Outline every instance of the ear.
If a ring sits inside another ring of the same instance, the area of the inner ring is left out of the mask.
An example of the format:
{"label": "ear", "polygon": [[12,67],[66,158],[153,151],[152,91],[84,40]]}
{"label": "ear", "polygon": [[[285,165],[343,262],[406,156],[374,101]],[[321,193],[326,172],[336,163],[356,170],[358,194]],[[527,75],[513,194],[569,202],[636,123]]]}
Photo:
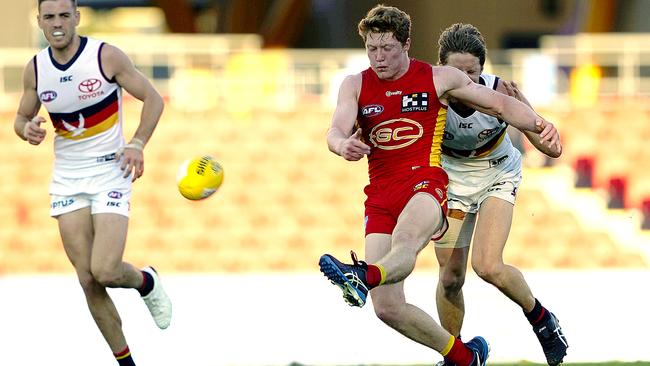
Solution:
{"label": "ear", "polygon": [[80,13],[77,9],[75,12],[75,20],[76,18],[75,25],[78,26],[79,26],[80,22]]}
{"label": "ear", "polygon": [[404,44],[403,48],[404,52],[408,52],[410,48],[411,42],[410,38],[407,38],[407,39]]}
{"label": "ear", "polygon": [[43,29],[41,22],[41,20],[40,13],[36,15],[37,21],[37,23],[40,29]]}

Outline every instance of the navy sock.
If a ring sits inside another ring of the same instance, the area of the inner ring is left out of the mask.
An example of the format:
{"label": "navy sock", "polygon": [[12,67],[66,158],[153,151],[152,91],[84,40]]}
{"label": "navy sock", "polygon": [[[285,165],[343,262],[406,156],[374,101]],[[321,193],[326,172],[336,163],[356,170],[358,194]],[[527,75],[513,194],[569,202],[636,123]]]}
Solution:
{"label": "navy sock", "polygon": [[152,276],[152,275],[147,272],[143,271],[141,271],[141,272],[143,276],[143,282],[140,288],[137,289],[140,294],[140,296],[145,296],[149,294],[153,289],[154,285],[154,280]]}
{"label": "navy sock", "polygon": [[533,325],[537,324],[544,320],[547,320],[549,316],[548,310],[542,306],[540,302],[536,298],[534,307],[530,313],[524,313],[530,324]]}

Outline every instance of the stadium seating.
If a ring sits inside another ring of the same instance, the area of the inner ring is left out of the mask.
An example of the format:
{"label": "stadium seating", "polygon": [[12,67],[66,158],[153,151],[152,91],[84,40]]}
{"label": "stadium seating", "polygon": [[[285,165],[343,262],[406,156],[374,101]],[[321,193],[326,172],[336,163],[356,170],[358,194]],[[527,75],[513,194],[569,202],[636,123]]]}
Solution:
{"label": "stadium seating", "polygon": [[[367,183],[366,162],[348,163],[330,153],[324,139],[331,111],[317,105],[308,105],[293,112],[281,112],[258,109],[244,115],[234,115],[216,110],[210,113],[185,111],[168,107],[152,140],[147,146],[145,176],[135,184],[127,248],[125,258],[137,265],[154,264],[167,271],[239,272],[272,271],[315,271],[317,258],[326,251],[345,258],[351,248],[363,255],[363,186]],[[0,164],[7,175],[0,189],[7,204],[0,205],[0,272],[70,272],[71,268],[61,247],[55,220],[48,218],[47,189],[52,159],[51,140],[37,148],[30,147],[5,129],[0,131],[0,143],[8,155],[21,158],[3,160]],[[513,226],[506,252],[506,260],[522,268],[571,268],[638,267],[644,264],[641,254],[619,248],[605,233],[580,225],[572,212],[554,206],[534,184],[526,185],[534,177],[526,177],[518,198]],[[178,194],[175,184],[176,169],[184,159],[200,154],[213,154],[225,168],[225,181],[219,192],[207,200],[196,202],[187,201]],[[125,104],[125,134],[129,136],[137,120],[139,104],[128,100]],[[418,260],[418,268],[429,270],[437,269],[434,251],[429,246]]]}

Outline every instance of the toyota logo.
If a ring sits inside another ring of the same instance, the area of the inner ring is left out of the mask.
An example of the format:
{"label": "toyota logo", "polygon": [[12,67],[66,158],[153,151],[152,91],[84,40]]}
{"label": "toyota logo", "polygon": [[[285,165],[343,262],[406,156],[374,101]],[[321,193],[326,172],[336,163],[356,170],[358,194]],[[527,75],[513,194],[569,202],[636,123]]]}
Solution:
{"label": "toyota logo", "polygon": [[78,86],[79,91],[83,92],[84,93],[91,93],[96,91],[100,88],[102,84],[100,80],[92,78],[84,80]]}

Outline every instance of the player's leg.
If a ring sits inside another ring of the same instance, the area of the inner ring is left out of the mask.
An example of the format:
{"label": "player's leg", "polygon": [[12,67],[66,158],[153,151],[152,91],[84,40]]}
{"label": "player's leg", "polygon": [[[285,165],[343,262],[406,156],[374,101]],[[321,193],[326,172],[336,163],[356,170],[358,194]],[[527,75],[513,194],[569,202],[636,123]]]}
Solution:
{"label": "player's leg", "polygon": [[91,272],[91,255],[94,230],[89,206],[57,216],[59,229],[65,251],[77,274],[91,314],[103,336],[114,354],[120,353],[126,349],[127,345],[122,329],[120,317],[104,286],[99,283],[93,276]]}
{"label": "player's leg", "polygon": [[472,253],[472,267],[479,276],[496,287],[509,298],[520,306],[533,327],[545,353],[549,365],[556,365],[562,362],[568,348],[568,344],[556,317],[541,305],[533,295],[521,272],[517,268],[503,263],[503,252],[511,226],[513,211],[513,203],[494,197],[489,197],[481,204]]}
{"label": "player's leg", "polygon": [[[444,329],[428,314],[419,308],[406,302],[403,285],[404,281],[376,287],[370,291],[375,312],[378,318],[395,330],[412,340],[435,350],[457,365],[484,364],[490,348],[482,337],[477,337],[465,344]],[[370,264],[385,258],[386,254],[391,252],[394,242],[388,234],[369,234],[366,238],[366,257]]]}
{"label": "player's leg", "polygon": [[151,288],[152,280],[147,281],[148,276],[130,264],[123,261],[123,256],[125,248],[129,221],[129,213],[131,193],[131,180],[124,178],[119,168],[115,166],[111,172],[93,179],[94,186],[101,189],[91,196],[91,213],[93,221],[94,235],[93,250],[91,260],[91,271],[96,280],[106,287],[113,288],[132,288],[139,289],[144,286]]}
{"label": "player's leg", "polygon": [[400,214],[392,234],[391,251],[374,264],[382,269],[382,279],[380,284],[396,283],[405,279],[414,269],[417,255],[429,242],[434,234],[446,225],[444,214],[437,200],[430,193],[418,192],[410,199]]}
{"label": "player's leg", "polygon": [[[416,306],[406,303],[402,282],[376,287],[370,291],[375,313],[379,319],[408,338],[441,352],[449,341],[449,334],[437,324],[433,318]],[[387,234],[369,234],[366,238],[366,258],[369,263],[375,263],[389,253],[391,248],[391,236]]]}
{"label": "player's leg", "polygon": [[113,288],[139,288],[143,283],[143,275],[141,271],[130,264],[123,261],[123,255],[125,247],[128,225],[128,217],[119,214],[111,213],[99,213],[92,215],[95,231],[91,261],[91,270],[96,280],[106,287]]}
{"label": "player's leg", "polygon": [[[414,267],[417,253],[428,244],[432,235],[446,224],[440,204],[428,193],[418,192],[408,201],[398,217],[397,221],[389,215],[372,213],[368,220],[367,226],[374,225],[384,230],[392,228],[393,232],[392,236],[387,234],[380,234],[392,239],[390,251],[376,263],[369,265],[364,262],[358,261],[353,254],[353,264],[345,264],[328,254],[321,256],[319,263],[322,272],[330,281],[341,288],[345,300],[352,306],[364,306],[369,289],[385,284],[400,282],[410,274]],[[380,231],[371,230],[369,236]]]}
{"label": "player's leg", "polygon": [[481,278],[493,285],[527,312],[531,311],[536,302],[522,274],[518,269],[503,262],[503,252],[510,231],[513,213],[513,204],[497,197],[488,197],[483,202],[480,207],[478,220],[476,226],[472,256],[472,267]]}
{"label": "player's leg", "polygon": [[459,337],[463,322],[464,314],[464,301],[462,289],[465,279],[469,249],[477,214],[471,213],[466,214],[460,210],[453,209],[449,211],[447,218],[449,223],[449,228],[443,237],[435,242],[435,251],[439,266],[439,279],[436,291],[436,301],[439,318],[442,326],[454,336]]}
{"label": "player's leg", "polygon": [[91,271],[96,280],[106,287],[132,288],[137,289],[147,305],[157,325],[162,329],[166,328],[170,325],[172,311],[171,302],[163,289],[156,272],[150,267],[140,270],[129,263],[123,261],[123,257],[126,241],[128,225],[128,217],[124,214],[108,212],[102,212],[93,214],[94,227],[95,231],[91,261]]}

